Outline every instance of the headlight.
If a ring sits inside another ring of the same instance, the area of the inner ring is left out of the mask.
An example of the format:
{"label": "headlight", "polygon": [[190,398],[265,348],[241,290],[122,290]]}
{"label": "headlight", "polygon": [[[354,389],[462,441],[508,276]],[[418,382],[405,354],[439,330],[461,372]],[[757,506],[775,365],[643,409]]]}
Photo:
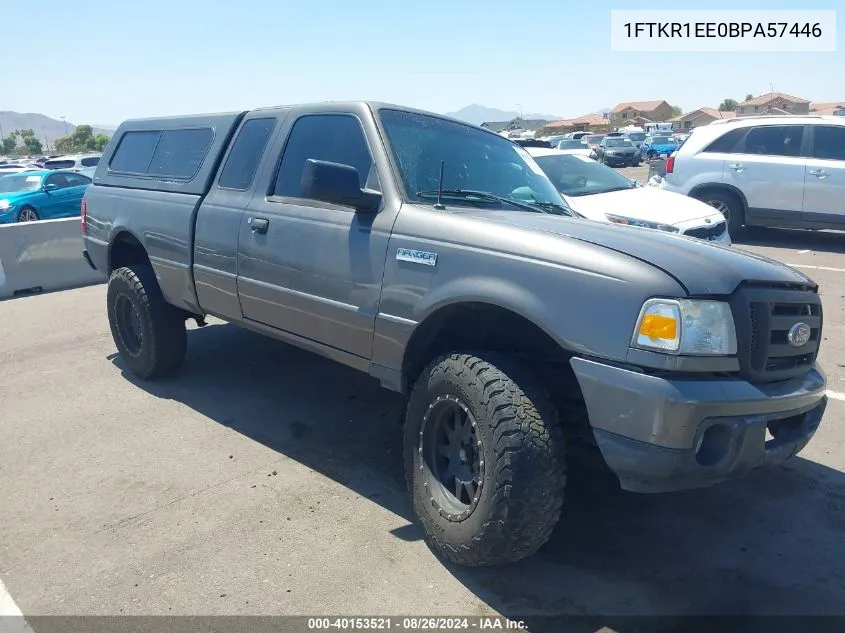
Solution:
{"label": "headlight", "polygon": [[638,319],[632,342],[633,347],[674,354],[697,355],[734,355],[737,350],[736,331],[730,308],[727,303],[712,300],[666,299],[649,299],[643,306]]}
{"label": "headlight", "polygon": [[607,219],[612,223],[635,226],[660,230],[668,232],[676,233],[680,232],[678,228],[674,226],[666,224],[642,220],[621,216],[606,214]]}
{"label": "headlight", "polygon": [[11,205],[12,204],[8,201],[10,200],[3,199],[1,200],[0,201],[0,210],[4,210],[8,209]]}

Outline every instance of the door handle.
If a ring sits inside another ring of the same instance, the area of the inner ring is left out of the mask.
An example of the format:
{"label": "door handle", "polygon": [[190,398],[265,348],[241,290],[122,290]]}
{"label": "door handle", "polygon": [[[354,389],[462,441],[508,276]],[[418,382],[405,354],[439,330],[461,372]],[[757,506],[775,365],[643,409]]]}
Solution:
{"label": "door handle", "polygon": [[269,219],[263,218],[256,218],[250,217],[248,221],[250,225],[252,233],[262,234],[266,234],[269,224]]}
{"label": "door handle", "polygon": [[735,163],[733,164],[729,164],[728,167],[733,170],[739,172],[740,172],[744,169],[744,165],[741,163]]}
{"label": "door handle", "polygon": [[808,170],[808,173],[817,177],[821,179],[827,176],[828,174],[825,170],[821,169],[817,169],[819,170]]}

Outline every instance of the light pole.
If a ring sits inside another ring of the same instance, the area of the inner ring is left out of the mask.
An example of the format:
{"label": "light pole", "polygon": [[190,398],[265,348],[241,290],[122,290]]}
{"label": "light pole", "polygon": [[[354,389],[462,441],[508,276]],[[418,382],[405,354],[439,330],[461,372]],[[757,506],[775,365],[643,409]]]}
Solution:
{"label": "light pole", "polygon": [[523,108],[524,107],[520,104],[515,104],[519,109],[520,115],[520,119],[524,119]]}
{"label": "light pole", "polygon": [[61,119],[62,120],[64,124],[65,136],[69,135],[68,134],[68,130],[67,123],[65,116],[62,116]]}

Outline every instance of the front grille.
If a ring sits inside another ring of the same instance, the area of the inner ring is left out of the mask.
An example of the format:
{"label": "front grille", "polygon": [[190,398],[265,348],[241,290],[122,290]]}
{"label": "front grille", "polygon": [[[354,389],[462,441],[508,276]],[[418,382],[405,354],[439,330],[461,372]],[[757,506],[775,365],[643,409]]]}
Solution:
{"label": "front grille", "polygon": [[710,226],[692,228],[683,233],[684,235],[705,240],[714,240],[722,236],[725,232],[727,228],[726,222],[719,222]]}
{"label": "front grille", "polygon": [[[815,291],[790,287],[766,287],[744,286],[734,294],[731,304],[737,329],[738,357],[742,376],[752,382],[769,382],[787,379],[807,373],[815,362],[822,333],[822,305],[819,295]],[[796,346],[789,342],[789,331],[800,322],[810,327],[810,338],[804,345]]]}

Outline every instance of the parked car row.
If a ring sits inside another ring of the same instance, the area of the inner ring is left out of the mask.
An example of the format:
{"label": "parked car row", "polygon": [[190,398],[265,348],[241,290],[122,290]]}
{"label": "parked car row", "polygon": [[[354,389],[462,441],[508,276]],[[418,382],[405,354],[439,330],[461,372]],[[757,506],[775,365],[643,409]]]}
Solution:
{"label": "parked car row", "polygon": [[88,153],[75,155],[60,155],[11,159],[7,158],[0,158],[0,176],[28,171],[47,169],[51,170],[60,169],[68,169],[74,171],[81,171],[95,168],[99,162],[101,154]]}

